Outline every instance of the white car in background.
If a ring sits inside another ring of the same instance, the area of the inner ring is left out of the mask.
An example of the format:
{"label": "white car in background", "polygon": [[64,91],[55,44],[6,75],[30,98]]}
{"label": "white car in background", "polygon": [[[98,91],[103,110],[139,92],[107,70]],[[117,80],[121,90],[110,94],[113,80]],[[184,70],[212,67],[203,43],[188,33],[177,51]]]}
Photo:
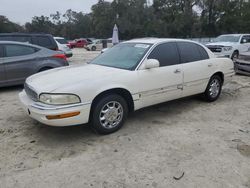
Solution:
{"label": "white car in background", "polygon": [[68,45],[69,45],[66,39],[62,37],[54,37],[55,41],[57,42],[58,48],[59,50],[64,52],[67,57],[71,57],[73,56],[73,52],[72,51]]}
{"label": "white car in background", "polygon": [[218,57],[227,57],[233,59],[234,59],[238,58],[239,54],[240,54],[249,50],[250,48],[250,34],[228,34],[226,35],[222,35],[218,37],[214,40],[214,42],[206,44],[207,47]]}
{"label": "white car in background", "polygon": [[[98,40],[93,40],[93,42],[85,47],[88,51],[99,51],[103,50],[103,45],[102,40],[98,39],[100,40],[96,39]],[[112,41],[108,40],[107,41],[107,48],[109,48],[113,47]]]}
{"label": "white car in background", "polygon": [[234,74],[234,66],[232,60],[227,58],[215,58],[213,53],[201,44],[190,41],[178,39],[136,39],[116,45],[94,59],[91,63],[84,65],[75,67],[61,68],[40,73],[30,77],[26,81],[24,90],[18,95],[25,111],[31,117],[42,123],[53,126],[69,126],[83,124],[90,122],[93,129],[102,134],[107,134],[112,133],[121,128],[129,113],[142,108],[172,100],[192,95],[201,94],[207,101],[212,102],[217,100],[221,93],[222,86],[231,80]]}

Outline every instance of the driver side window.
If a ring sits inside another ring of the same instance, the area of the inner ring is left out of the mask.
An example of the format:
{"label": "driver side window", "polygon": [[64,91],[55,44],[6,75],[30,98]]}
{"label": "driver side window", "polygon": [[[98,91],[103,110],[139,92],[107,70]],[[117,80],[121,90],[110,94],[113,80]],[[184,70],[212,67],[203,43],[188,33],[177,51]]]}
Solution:
{"label": "driver side window", "polygon": [[246,43],[250,43],[250,35],[245,35],[244,37],[243,35],[241,42],[242,44]]}
{"label": "driver side window", "polygon": [[175,42],[169,42],[167,43],[161,44],[155,47],[151,53],[148,57],[148,59],[157,59],[160,63],[160,67],[175,65],[180,63],[180,60],[178,50]]}

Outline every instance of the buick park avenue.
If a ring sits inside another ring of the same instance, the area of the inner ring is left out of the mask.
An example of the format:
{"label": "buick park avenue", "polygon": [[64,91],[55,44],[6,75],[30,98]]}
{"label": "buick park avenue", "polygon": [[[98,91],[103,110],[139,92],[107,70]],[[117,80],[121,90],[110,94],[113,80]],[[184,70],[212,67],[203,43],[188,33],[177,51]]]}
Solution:
{"label": "buick park avenue", "polygon": [[90,123],[93,129],[102,134],[107,134],[112,133],[120,129],[124,123],[129,113],[145,107],[188,96],[199,94],[203,96],[206,101],[211,102],[216,101],[220,96],[223,84],[225,84],[235,75],[233,61],[228,58],[215,58],[212,52],[202,45],[194,42],[178,39],[137,39],[118,44],[97,57],[88,64],[76,67],[59,68],[36,74],[28,78],[25,83],[25,89],[18,95],[25,111],[31,117],[44,124],[55,126],[69,126]]}

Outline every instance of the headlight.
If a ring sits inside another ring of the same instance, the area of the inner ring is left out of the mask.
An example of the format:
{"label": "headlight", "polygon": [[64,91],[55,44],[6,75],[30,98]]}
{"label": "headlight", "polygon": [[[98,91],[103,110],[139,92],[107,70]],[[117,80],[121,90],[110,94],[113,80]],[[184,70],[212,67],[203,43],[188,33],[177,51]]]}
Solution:
{"label": "headlight", "polygon": [[80,98],[76,95],[72,94],[46,94],[44,93],[39,96],[40,103],[41,102],[46,104],[59,105],[64,105],[80,103],[81,102]]}
{"label": "headlight", "polygon": [[234,47],[228,46],[227,47],[223,47],[223,51],[231,51],[233,48]]}

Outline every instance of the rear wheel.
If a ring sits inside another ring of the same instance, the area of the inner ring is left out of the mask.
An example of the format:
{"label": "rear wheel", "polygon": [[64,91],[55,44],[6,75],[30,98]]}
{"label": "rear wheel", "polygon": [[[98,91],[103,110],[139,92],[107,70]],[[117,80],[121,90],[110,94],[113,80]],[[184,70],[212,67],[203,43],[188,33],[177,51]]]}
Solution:
{"label": "rear wheel", "polygon": [[221,77],[219,75],[216,75],[212,76],[209,82],[206,90],[204,94],[203,95],[205,100],[209,102],[213,102],[217,100],[219,97],[221,93],[222,87],[223,82]]}
{"label": "rear wheel", "polygon": [[93,108],[91,116],[91,120],[92,128],[97,132],[100,134],[110,134],[119,130],[123,125],[127,117],[128,113],[128,108],[127,103],[124,99],[124,98],[119,95],[115,94],[111,94],[113,95],[109,95],[105,96],[98,100],[98,101]]}
{"label": "rear wheel", "polygon": [[94,46],[90,49],[93,51],[96,51],[96,46]]}

